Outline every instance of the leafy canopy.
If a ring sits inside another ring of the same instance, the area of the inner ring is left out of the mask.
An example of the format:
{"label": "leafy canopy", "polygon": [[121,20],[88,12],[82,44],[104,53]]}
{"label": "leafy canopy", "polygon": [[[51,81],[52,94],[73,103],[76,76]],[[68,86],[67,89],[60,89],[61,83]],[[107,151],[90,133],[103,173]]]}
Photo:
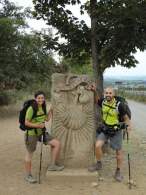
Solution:
{"label": "leafy canopy", "polygon": [[[81,54],[84,50],[83,60],[85,56],[89,58],[91,57],[91,29],[82,19],[81,21],[73,15],[72,11],[68,7],[70,5],[74,6],[75,4],[79,6],[81,14],[88,13],[89,17],[91,16],[91,12],[93,8],[93,2],[96,6],[94,8],[94,15],[96,18],[96,35],[95,39],[97,48],[98,56],[98,65],[102,73],[108,67],[118,64],[129,68],[136,65],[137,62],[133,55],[137,50],[144,51],[146,46],[146,0],[98,0],[100,1],[91,0],[84,3],[80,0],[53,0],[49,1],[45,0],[42,1],[38,0],[33,0],[35,6],[35,10],[34,14],[37,19],[42,18],[47,21],[48,25],[55,27],[57,31],[54,41],[55,49],[59,51],[63,56],[71,58],[76,58],[81,57]],[[67,40],[66,42],[60,44],[58,41],[59,35]]]}
{"label": "leafy canopy", "polygon": [[6,0],[2,0],[4,1],[0,1],[0,58],[0,91],[8,89],[19,89],[29,87],[34,83],[36,84],[46,82],[50,83],[50,76],[53,71],[54,67],[56,63],[52,56],[52,52],[44,47],[44,39],[42,33],[33,33],[27,34],[24,30],[27,26],[25,19],[28,15],[20,9],[22,7],[17,7],[12,3]]}

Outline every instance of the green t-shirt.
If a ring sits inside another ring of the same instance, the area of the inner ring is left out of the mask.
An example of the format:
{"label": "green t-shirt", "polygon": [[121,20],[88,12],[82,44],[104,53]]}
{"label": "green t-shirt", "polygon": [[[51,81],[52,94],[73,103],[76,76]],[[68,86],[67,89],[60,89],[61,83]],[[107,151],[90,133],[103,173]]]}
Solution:
{"label": "green t-shirt", "polygon": [[[26,114],[25,119],[28,120],[33,123],[38,124],[45,122],[47,116],[45,114],[42,108],[42,106],[38,106],[38,110],[35,118],[32,119],[33,115],[33,111],[34,113],[32,106],[30,106],[27,110]],[[35,134],[36,136],[36,132],[37,130],[37,135],[41,135],[42,133],[42,129],[38,129],[34,130],[36,129],[32,129],[28,131],[28,135],[34,136]]]}

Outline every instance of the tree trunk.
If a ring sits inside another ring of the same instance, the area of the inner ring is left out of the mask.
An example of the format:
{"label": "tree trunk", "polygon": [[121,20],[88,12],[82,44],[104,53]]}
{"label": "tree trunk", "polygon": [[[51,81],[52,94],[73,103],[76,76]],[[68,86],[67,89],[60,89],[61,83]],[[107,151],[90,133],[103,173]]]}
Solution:
{"label": "tree trunk", "polygon": [[[96,77],[97,82],[96,80],[97,84],[97,87],[99,92],[98,92],[100,97],[104,96],[103,95],[103,72],[102,72],[99,70],[98,74],[96,74],[97,79]],[[100,70],[100,64],[98,65],[99,67]]]}
{"label": "tree trunk", "polygon": [[102,96],[103,92],[103,72],[101,71],[99,62],[98,57],[98,53],[96,37],[97,37],[97,29],[96,31],[97,27],[96,23],[97,21],[97,14],[96,10],[97,0],[90,0],[90,5],[91,21],[91,42],[92,58],[92,64],[93,68],[94,76],[97,86],[97,91],[99,96]]}

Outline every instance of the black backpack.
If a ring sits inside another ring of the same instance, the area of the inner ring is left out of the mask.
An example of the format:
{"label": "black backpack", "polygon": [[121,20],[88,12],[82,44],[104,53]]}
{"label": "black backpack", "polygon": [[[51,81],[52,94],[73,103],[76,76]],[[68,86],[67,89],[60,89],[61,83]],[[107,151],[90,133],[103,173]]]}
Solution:
{"label": "black backpack", "polygon": [[25,118],[26,112],[28,108],[28,107],[32,106],[33,110],[33,114],[32,118],[36,118],[35,117],[37,113],[37,107],[35,106],[35,102],[36,103],[34,99],[30,99],[30,100],[25,101],[23,105],[23,108],[20,110],[19,115],[19,125],[20,123],[19,127],[22,131],[29,130],[33,129],[32,128],[25,126]]}
{"label": "black backpack", "polygon": [[[115,96],[115,98],[117,102],[117,105],[119,101],[120,102],[124,104],[127,116],[128,116],[130,120],[131,118],[131,111],[129,107],[128,103],[124,97],[119,96]],[[119,120],[121,122],[123,122],[123,117],[122,115],[121,117],[119,113]]]}

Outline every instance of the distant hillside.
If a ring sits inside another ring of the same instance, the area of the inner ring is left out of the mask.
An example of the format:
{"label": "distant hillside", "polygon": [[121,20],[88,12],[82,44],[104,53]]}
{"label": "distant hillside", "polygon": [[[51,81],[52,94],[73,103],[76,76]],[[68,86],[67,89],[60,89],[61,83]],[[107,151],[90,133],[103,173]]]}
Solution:
{"label": "distant hillside", "polygon": [[115,81],[119,80],[117,81],[122,80],[122,81],[125,80],[142,80],[146,81],[146,75],[138,76],[123,76],[117,75],[119,76],[106,76],[104,77],[105,81]]}
{"label": "distant hillside", "polygon": [[105,77],[104,80],[104,87],[110,85],[115,86],[115,84],[118,85],[116,84],[118,80],[118,82],[122,82],[122,85],[127,87],[128,86],[134,87],[137,86],[137,87],[140,86],[145,86],[146,88],[146,76],[128,76],[130,77],[124,76],[115,77],[111,76],[113,77]]}

